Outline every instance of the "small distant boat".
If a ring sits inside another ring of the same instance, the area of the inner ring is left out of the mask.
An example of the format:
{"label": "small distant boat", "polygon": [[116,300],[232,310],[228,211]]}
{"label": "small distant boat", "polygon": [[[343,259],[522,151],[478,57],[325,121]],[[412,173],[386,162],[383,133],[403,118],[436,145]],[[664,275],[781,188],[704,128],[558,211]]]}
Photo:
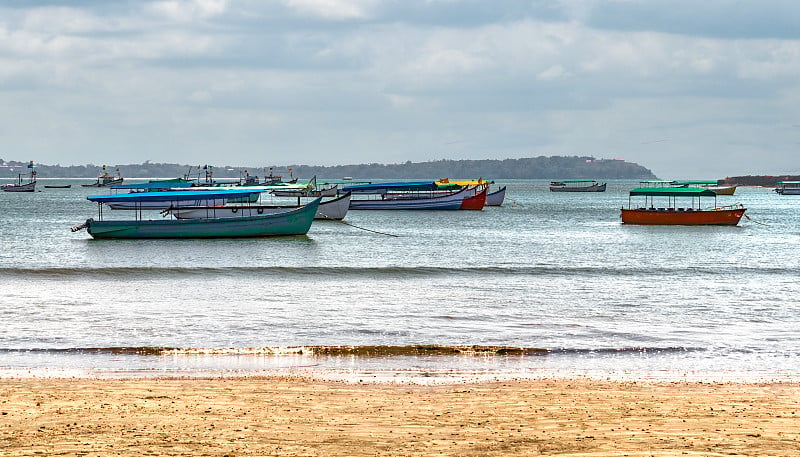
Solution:
{"label": "small distant boat", "polygon": [[[251,216],[290,211],[298,208],[302,205],[226,205],[222,206],[205,206],[172,208],[167,211],[179,219],[212,218]],[[348,212],[351,194],[348,192],[331,200],[321,201],[313,218],[321,220],[342,220]]]}
{"label": "small distant boat", "polygon": [[503,187],[493,192],[487,194],[486,199],[486,206],[502,206],[504,199],[506,191],[506,186]]}
{"label": "small distant boat", "polygon": [[82,187],[108,187],[116,185],[122,184],[124,180],[120,174],[119,168],[116,169],[117,173],[117,176],[113,176],[106,172],[106,165],[102,165],[102,173],[97,178],[96,182],[88,184],[82,184]]}
{"label": "small distant boat", "polygon": [[605,192],[606,188],[606,183],[601,184],[594,180],[565,180],[561,181],[552,181],[549,188],[551,192]]}
{"label": "small distant boat", "polygon": [[62,189],[71,188],[71,184],[67,184],[69,185],[46,185],[43,187],[47,188],[58,189]]}
{"label": "small distant boat", "polygon": [[[628,204],[628,208],[621,208],[621,219],[623,224],[654,225],[737,225],[747,209],[740,204],[717,207],[716,202],[717,194],[712,190],[700,188],[652,187],[643,187],[631,190]],[[700,209],[700,197],[714,197],[714,206],[709,209]],[[632,207],[632,197],[644,197],[644,206]],[[677,198],[688,198],[689,205],[685,207],[677,207]],[[656,207],[654,201],[656,197],[667,202],[664,206]]]}
{"label": "small distant boat", "polygon": [[31,170],[29,174],[28,182],[23,183],[23,174],[19,173],[17,183],[3,184],[0,188],[5,192],[35,192],[36,182],[37,184],[36,177],[37,173],[33,161],[29,161],[27,168]]}
{"label": "small distant boat", "polygon": [[800,195],[800,181],[781,181],[777,183],[779,185],[773,190],[777,193],[781,195]]}
{"label": "small distant boat", "polygon": [[[290,211],[262,215],[221,218],[176,219],[145,220],[140,218],[132,220],[102,220],[102,209],[98,210],[98,220],[88,218],[84,224],[72,228],[73,233],[85,228],[94,239],[139,239],[162,238],[227,238],[302,235],[308,233],[321,199],[317,198],[308,204]],[[100,209],[103,204],[114,200],[106,198],[98,201]],[[144,193],[135,193],[117,196],[122,197],[130,195],[140,196]],[[176,195],[177,203],[181,197]]]}

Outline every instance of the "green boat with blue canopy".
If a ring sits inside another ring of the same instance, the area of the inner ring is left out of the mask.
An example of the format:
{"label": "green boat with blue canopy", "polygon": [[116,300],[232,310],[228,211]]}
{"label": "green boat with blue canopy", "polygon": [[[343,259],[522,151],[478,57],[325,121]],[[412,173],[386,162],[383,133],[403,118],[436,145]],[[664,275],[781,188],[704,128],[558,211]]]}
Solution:
{"label": "green boat with blue canopy", "polygon": [[[240,216],[187,219],[144,219],[141,211],[136,212],[138,218],[131,220],[103,220],[102,208],[98,211],[98,219],[89,218],[80,226],[72,227],[73,232],[85,229],[93,238],[100,239],[194,238],[225,238],[303,235],[308,232],[322,198],[317,198],[309,203],[291,211],[278,211],[273,213],[258,215],[246,214],[242,211]],[[171,205],[183,203],[195,203],[197,198],[227,198],[235,194],[243,195],[248,191],[237,191],[215,192],[205,191],[187,192],[176,191],[172,192],[158,192],[159,196],[141,194],[155,194],[144,192],[128,194],[89,197],[89,201],[96,201],[100,207],[115,203],[145,203],[170,202]],[[197,194],[192,198],[189,193]]]}

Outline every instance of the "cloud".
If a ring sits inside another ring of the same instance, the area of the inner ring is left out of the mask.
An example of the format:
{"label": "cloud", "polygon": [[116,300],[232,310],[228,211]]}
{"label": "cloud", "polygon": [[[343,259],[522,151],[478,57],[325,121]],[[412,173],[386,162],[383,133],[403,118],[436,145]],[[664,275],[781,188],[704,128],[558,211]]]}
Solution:
{"label": "cloud", "polygon": [[[682,165],[662,158],[664,150],[695,165],[707,159],[710,167],[751,167],[748,153],[769,158],[776,168],[788,165],[781,146],[797,143],[796,131],[773,126],[800,122],[796,107],[800,69],[800,40],[787,31],[800,8],[789,2],[771,2],[759,12],[752,3],[709,2],[603,1],[432,0],[415,2],[392,0],[283,0],[195,0],[107,2],[13,2],[0,5],[0,126],[8,148],[42,162],[61,161],[63,152],[78,163],[112,161],[106,154],[117,154],[116,162],[138,161],[143,150],[168,162],[202,158],[212,164],[222,149],[230,162],[259,167],[265,146],[315,164],[460,158],[521,157],[553,154],[589,154],[620,157],[669,170]],[[780,26],[768,34],[760,24],[771,18]],[[708,154],[724,150],[736,163]],[[750,13],[756,18],[749,28],[743,18]],[[668,142],[652,143],[653,138],[671,138]]]}

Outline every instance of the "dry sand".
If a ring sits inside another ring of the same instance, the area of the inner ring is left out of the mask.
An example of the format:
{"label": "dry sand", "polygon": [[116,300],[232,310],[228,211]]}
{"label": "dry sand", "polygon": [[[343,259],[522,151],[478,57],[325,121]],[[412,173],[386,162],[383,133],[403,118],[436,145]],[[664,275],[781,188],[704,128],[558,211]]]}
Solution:
{"label": "dry sand", "polygon": [[149,455],[232,456],[262,455],[311,456],[380,456],[439,455],[478,456],[549,455],[637,456],[694,455],[800,456],[800,385],[791,383],[763,384],[649,383],[581,380],[544,380],[427,386],[413,385],[354,384],[287,378],[230,378],[222,379],[147,379],[123,380],[71,379],[0,379],[0,455],[139,456]]}

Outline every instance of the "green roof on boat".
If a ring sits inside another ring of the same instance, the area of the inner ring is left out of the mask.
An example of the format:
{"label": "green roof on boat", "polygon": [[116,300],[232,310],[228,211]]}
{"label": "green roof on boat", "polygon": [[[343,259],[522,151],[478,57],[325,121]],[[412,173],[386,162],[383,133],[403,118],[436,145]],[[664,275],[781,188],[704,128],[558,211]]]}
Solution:
{"label": "green roof on boat", "polygon": [[779,181],[778,184],[800,184],[800,181]]}
{"label": "green roof on boat", "polygon": [[687,197],[712,196],[716,196],[716,193],[712,190],[700,188],[694,188],[650,187],[636,188],[630,191],[630,196],[683,196]]}

